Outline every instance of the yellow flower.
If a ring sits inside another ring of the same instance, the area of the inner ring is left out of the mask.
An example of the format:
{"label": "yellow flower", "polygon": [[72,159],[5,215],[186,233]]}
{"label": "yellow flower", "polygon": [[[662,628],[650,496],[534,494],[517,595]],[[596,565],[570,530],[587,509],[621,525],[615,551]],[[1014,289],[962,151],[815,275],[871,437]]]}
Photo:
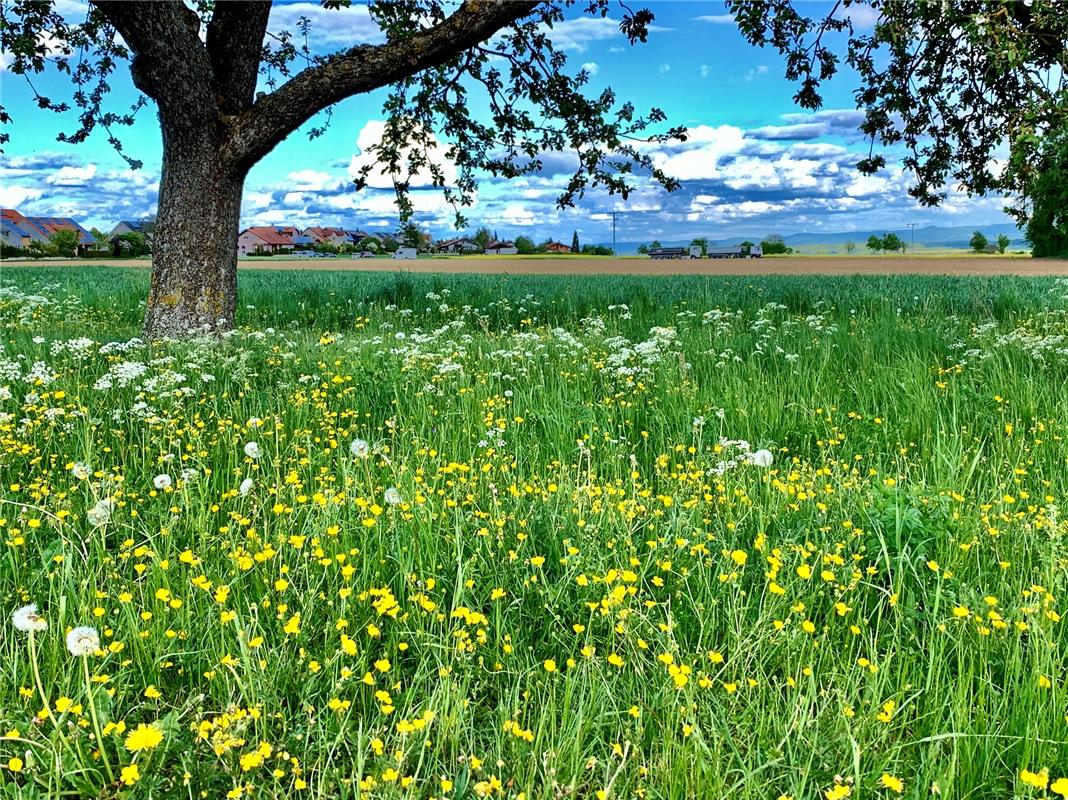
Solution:
{"label": "yellow flower", "polygon": [[11,772],[18,773],[23,771],[24,763],[20,757],[14,756],[16,757],[11,757],[7,763],[7,767]]}
{"label": "yellow flower", "polygon": [[880,779],[880,782],[883,787],[899,794],[903,793],[904,789],[904,784],[902,780],[887,773],[883,773]]}
{"label": "yellow flower", "polygon": [[137,764],[131,764],[123,768],[120,775],[121,782],[127,786],[132,786],[140,779],[140,773]]}
{"label": "yellow flower", "polygon": [[1068,778],[1063,777],[1059,778],[1050,785],[1049,790],[1054,793],[1060,795],[1064,798],[1068,798]]}
{"label": "yellow flower", "polygon": [[554,659],[546,659],[543,664],[545,670],[551,673],[557,671],[557,665]]}
{"label": "yellow flower", "polygon": [[1045,789],[1048,784],[1048,769],[1044,768],[1037,772],[1032,772],[1026,769],[1022,769],[1020,773],[1020,779],[1027,785],[1037,789]]}
{"label": "yellow flower", "polygon": [[163,735],[161,731],[153,725],[140,724],[128,735],[125,741],[125,746],[128,751],[133,752],[145,750],[150,750],[158,746],[163,741]]}
{"label": "yellow flower", "polygon": [[836,785],[824,791],[824,797],[828,800],[842,800],[851,797],[852,794],[850,786],[845,784],[836,784]]}

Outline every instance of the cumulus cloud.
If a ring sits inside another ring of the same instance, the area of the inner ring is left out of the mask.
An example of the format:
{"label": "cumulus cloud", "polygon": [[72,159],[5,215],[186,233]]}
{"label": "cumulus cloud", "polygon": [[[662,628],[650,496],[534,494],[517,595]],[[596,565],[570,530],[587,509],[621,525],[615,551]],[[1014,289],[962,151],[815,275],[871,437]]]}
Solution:
{"label": "cumulus cloud", "polygon": [[97,165],[90,163],[83,167],[67,166],[62,167],[47,178],[46,179],[47,183],[58,186],[79,186],[84,184],[90,180],[96,175]]}
{"label": "cumulus cloud", "polygon": [[599,65],[595,62],[587,62],[582,64],[582,69],[589,73],[591,75],[597,75],[599,71]]}
{"label": "cumulus cloud", "polygon": [[[550,28],[543,26],[543,30],[558,50],[580,52],[585,52],[591,44],[624,38],[619,27],[620,21],[611,17],[582,16],[556,23]],[[651,24],[648,30],[652,33],[669,32],[671,28]],[[614,46],[611,51],[617,52]]]}
{"label": "cumulus cloud", "polygon": [[19,206],[31,200],[35,200],[43,194],[43,190],[25,186],[4,184],[0,188],[0,205],[6,208]]}
{"label": "cumulus cloud", "polygon": [[298,31],[298,22],[302,16],[310,22],[309,40],[332,47],[353,47],[363,44],[378,44],[385,41],[385,37],[378,25],[372,18],[366,5],[359,4],[333,9],[324,8],[318,3],[308,2],[285,3],[272,6],[268,28],[273,33],[288,31],[296,36]]}
{"label": "cumulus cloud", "polygon": [[701,15],[693,18],[696,21],[717,24],[734,24],[735,18],[730,14],[720,14],[716,15]]}
{"label": "cumulus cloud", "polygon": [[[350,178],[355,180],[364,166],[372,166],[366,182],[370,188],[388,188],[392,190],[394,177],[402,181],[408,177],[404,174],[394,176],[388,173],[387,167],[375,165],[375,156],[369,149],[380,144],[385,131],[385,120],[369,120],[360,131],[356,139],[357,154],[352,157],[348,169]],[[447,158],[444,147],[432,136],[430,146],[425,154],[429,160],[441,166],[446,184],[451,186],[456,180],[456,167]],[[429,169],[423,167],[410,177],[408,185],[412,188],[433,186],[433,177]],[[410,149],[401,151],[401,165],[406,163],[412,152]]]}

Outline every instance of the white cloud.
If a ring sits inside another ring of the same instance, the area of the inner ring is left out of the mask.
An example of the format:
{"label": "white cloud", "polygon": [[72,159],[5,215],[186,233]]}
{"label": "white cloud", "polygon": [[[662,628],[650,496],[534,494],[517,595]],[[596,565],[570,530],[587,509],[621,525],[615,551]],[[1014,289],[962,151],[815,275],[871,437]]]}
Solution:
{"label": "white cloud", "polygon": [[667,73],[671,68],[671,64],[664,63],[659,66],[659,70],[660,74]]}
{"label": "white cloud", "polygon": [[[404,174],[393,176],[384,171],[386,167],[374,165],[375,159],[369,149],[381,143],[385,130],[385,122],[381,120],[371,120],[366,123],[357,136],[356,145],[359,153],[353,156],[348,167],[349,176],[355,181],[364,165],[372,165],[367,181],[367,186],[380,189],[393,187],[393,178],[403,181],[407,176]],[[431,144],[426,154],[427,158],[441,166],[447,186],[456,182],[456,167],[445,157],[445,149],[432,135]],[[424,167],[419,169],[410,179],[409,186],[413,188],[433,186],[433,179],[430,170]],[[406,162],[411,150],[404,150],[401,155],[402,168]]]}
{"label": "white cloud", "polygon": [[872,29],[881,17],[881,11],[864,4],[855,2],[846,7],[839,8],[835,16],[840,19],[845,18],[849,19],[855,29],[862,30]]}
{"label": "white cloud", "polygon": [[735,18],[729,14],[721,14],[717,15],[701,15],[694,18],[697,21],[718,24],[734,24]]}
{"label": "white cloud", "polygon": [[309,41],[336,47],[342,46],[353,47],[363,44],[377,44],[385,41],[385,36],[371,17],[367,5],[357,4],[332,10],[312,2],[283,3],[272,6],[268,27],[269,32],[276,33],[285,30],[299,36],[297,24],[301,16],[310,20]]}
{"label": "white cloud", "polygon": [[747,72],[745,79],[747,81],[751,81],[754,77],[768,73],[768,67],[765,65],[759,65]]}
{"label": "white cloud", "polygon": [[532,211],[522,204],[518,203],[510,203],[505,206],[498,214],[501,220],[509,224],[521,226],[532,226],[538,222],[538,216]]}
{"label": "white cloud", "polygon": [[688,141],[663,148],[651,154],[655,165],[671,175],[682,180],[712,179],[719,177],[720,173],[717,165],[721,158],[741,152],[746,143],[745,135],[741,128],[729,125],[714,127],[702,125],[688,129]]}
{"label": "white cloud", "polygon": [[13,208],[27,201],[37,199],[43,194],[43,190],[39,189],[16,185],[10,185],[6,184],[0,187],[0,206],[7,208]]}
{"label": "white cloud", "polygon": [[299,191],[321,191],[328,188],[337,186],[340,182],[340,178],[329,173],[308,169],[304,169],[289,173],[287,177],[292,189]]}
{"label": "white cloud", "polygon": [[97,171],[96,164],[89,164],[84,167],[63,166],[46,179],[47,183],[58,186],[79,186],[84,184],[94,177]]}
{"label": "white cloud", "polygon": [[595,62],[587,62],[582,64],[582,69],[589,73],[591,75],[597,75],[599,71],[599,65]]}
{"label": "white cloud", "polygon": [[[619,28],[620,21],[609,17],[600,17],[583,16],[555,23],[551,28],[542,26],[541,30],[548,35],[549,39],[558,50],[569,50],[577,52],[585,52],[591,43],[605,41],[624,37]],[[650,33],[668,32],[673,29],[651,24],[648,29]]]}
{"label": "white cloud", "polygon": [[710,73],[710,69],[708,65],[703,64],[699,66],[699,71],[702,78],[708,77]]}

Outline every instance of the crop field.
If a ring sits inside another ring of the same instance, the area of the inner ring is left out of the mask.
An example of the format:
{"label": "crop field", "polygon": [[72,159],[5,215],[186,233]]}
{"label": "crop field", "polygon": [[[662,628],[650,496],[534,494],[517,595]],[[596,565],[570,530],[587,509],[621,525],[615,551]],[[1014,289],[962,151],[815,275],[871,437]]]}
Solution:
{"label": "crop field", "polygon": [[238,330],[222,338],[149,344],[137,339],[148,275],[143,269],[4,267],[0,296],[0,797],[305,798],[723,798],[761,800],[925,797],[999,799],[1068,797],[1068,519],[1068,281],[1054,278],[844,277],[546,277],[242,270]]}

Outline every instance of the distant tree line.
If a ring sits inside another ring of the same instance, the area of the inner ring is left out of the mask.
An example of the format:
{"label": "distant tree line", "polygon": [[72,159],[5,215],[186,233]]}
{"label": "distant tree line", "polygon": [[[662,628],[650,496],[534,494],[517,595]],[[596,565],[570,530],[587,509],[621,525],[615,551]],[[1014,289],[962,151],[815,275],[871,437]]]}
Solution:
{"label": "distant tree line", "polygon": [[[793,253],[794,249],[786,245],[782,236],[778,234],[769,234],[760,243],[764,255],[784,255]],[[716,242],[710,240],[706,237],[698,237],[691,240],[690,247],[700,247],[702,257],[707,255],[709,248],[718,246]],[[645,255],[651,250],[662,247],[662,243],[658,239],[647,243],[640,244],[637,249],[637,253]],[[740,243],[744,247],[752,247],[755,243],[747,240]]]}

